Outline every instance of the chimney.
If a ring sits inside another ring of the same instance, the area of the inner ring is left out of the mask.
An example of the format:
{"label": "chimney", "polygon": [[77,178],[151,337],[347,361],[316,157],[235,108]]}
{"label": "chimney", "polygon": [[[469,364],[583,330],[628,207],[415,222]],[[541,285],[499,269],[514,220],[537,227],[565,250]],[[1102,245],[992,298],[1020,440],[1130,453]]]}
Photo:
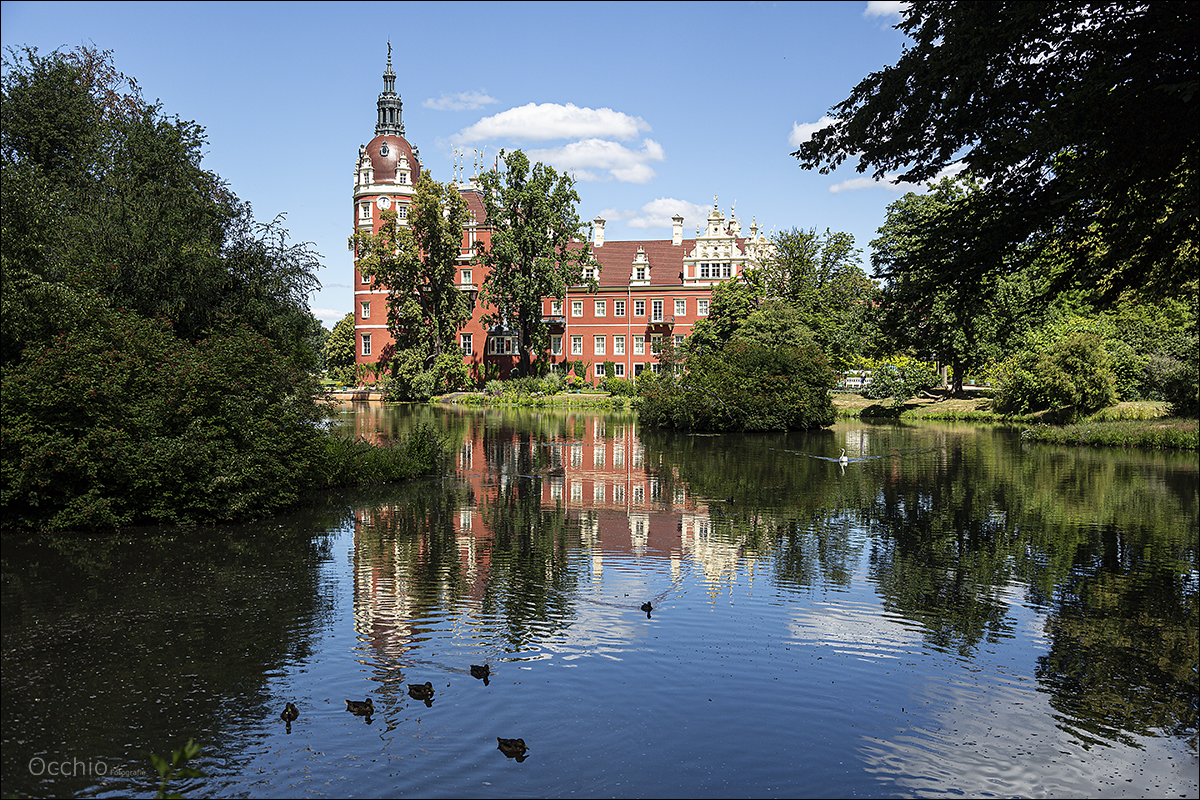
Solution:
{"label": "chimney", "polygon": [[682,228],[684,219],[682,215],[677,214],[672,217],[673,229],[672,244],[679,247],[682,243]]}
{"label": "chimney", "polygon": [[596,249],[602,247],[604,243],[604,229],[606,220],[598,216],[593,220],[594,226],[594,241],[593,245]]}

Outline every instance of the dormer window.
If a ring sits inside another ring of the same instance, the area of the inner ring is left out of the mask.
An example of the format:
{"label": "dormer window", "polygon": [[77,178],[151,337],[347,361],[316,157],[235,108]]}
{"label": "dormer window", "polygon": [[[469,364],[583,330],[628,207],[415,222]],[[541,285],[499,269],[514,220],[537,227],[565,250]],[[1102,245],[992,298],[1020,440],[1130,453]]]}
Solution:
{"label": "dormer window", "polygon": [[635,271],[635,280],[642,281],[646,280],[646,271],[644,267],[638,267]]}
{"label": "dormer window", "polygon": [[380,155],[385,158],[389,152],[388,144],[385,142],[380,145]]}

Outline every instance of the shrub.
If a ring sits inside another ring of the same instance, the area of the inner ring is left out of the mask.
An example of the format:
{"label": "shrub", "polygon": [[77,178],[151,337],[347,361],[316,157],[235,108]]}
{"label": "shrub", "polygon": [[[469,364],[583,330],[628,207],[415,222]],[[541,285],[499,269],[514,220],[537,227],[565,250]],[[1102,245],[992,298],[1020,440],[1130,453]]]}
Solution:
{"label": "shrub", "polygon": [[546,394],[554,395],[562,391],[566,382],[564,377],[561,373],[550,371],[543,380]]}
{"label": "shrub", "polygon": [[1200,413],[1200,366],[1194,358],[1184,362],[1178,361],[1163,371],[1159,378],[1160,392],[1168,404],[1168,410],[1171,415],[1177,417],[1197,417]]}
{"label": "shrub", "polygon": [[46,529],[109,528],[142,523],[185,524],[271,513],[296,504],[310,488],[324,454],[312,379],[279,356],[268,340],[244,327],[211,334],[193,345],[176,337],[165,324],[121,312],[110,312],[94,325],[30,350],[21,364],[8,368],[0,401],[2,464],[0,503],[6,523],[18,527]]}
{"label": "shrub", "polygon": [[823,353],[814,346],[768,346],[751,340],[733,339],[719,353],[694,355],[688,359],[686,373],[675,378],[660,376],[640,392],[639,418],[648,426],[694,430],[796,430],[832,425],[835,416],[829,389],[834,385],[835,377]]}
{"label": "shrub", "polygon": [[940,378],[931,364],[915,359],[903,357],[872,365],[871,379],[861,394],[868,399],[883,399],[892,398],[894,408],[900,406],[921,392],[940,385]]}
{"label": "shrub", "polygon": [[1030,350],[1019,353],[1002,365],[997,374],[996,410],[1004,414],[1020,414],[1048,410],[1068,421],[1094,413],[1116,402],[1115,385],[1100,338],[1094,334],[1077,333],[1058,340],[1041,352]]}
{"label": "shrub", "polygon": [[621,397],[632,397],[635,393],[635,387],[634,382],[624,378],[610,377],[603,382],[602,388],[614,396]]}

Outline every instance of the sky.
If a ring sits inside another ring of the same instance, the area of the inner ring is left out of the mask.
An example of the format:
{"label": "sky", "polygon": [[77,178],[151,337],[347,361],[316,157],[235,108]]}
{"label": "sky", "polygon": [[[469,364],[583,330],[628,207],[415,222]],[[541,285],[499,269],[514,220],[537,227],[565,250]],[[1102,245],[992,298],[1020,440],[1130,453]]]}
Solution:
{"label": "sky", "polygon": [[746,230],[753,220],[769,233],[795,228],[851,232],[870,273],[869,246],[893,201],[917,186],[874,181],[847,163],[828,175],[800,169],[791,152],[865,76],[897,61],[908,38],[895,29],[903,3],[857,2],[318,3],[2,2],[2,47],[35,46],[42,54],[83,45],[111,51],[115,68],[137,80],[147,101],[158,101],[167,115],[195,121],[207,130],[203,167],[220,175],[262,222],[283,214],[292,242],[311,242],[321,255],[320,288],[309,300],[312,311],[328,329],[353,309],[352,263],[346,242],[353,231],[353,170],[359,146],[372,140],[389,41],[407,139],[419,149],[422,166],[439,182],[474,173],[476,164],[493,164],[500,149],[517,150],[575,176],[581,219],[605,218],[605,241],[670,238],[672,214],[681,212],[689,239],[715,202],[727,216],[735,212]]}

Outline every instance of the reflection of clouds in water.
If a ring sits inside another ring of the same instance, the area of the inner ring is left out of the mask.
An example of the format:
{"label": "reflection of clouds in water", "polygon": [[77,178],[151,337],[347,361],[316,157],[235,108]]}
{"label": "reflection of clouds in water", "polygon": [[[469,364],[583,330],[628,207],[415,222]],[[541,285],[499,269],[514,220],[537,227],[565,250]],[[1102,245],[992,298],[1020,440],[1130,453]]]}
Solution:
{"label": "reflection of clouds in water", "polygon": [[881,793],[920,797],[945,796],[948,785],[963,796],[1004,796],[1128,797],[1153,796],[1195,796],[1197,757],[1176,740],[1140,738],[1141,750],[1127,747],[1106,747],[1103,759],[1087,752],[1079,741],[1058,727],[1048,696],[1031,683],[978,675],[973,682],[921,683],[917,696],[909,695],[907,713],[898,714],[899,732],[887,740],[870,736],[855,754],[881,783]]}
{"label": "reflection of clouds in water", "polygon": [[810,608],[799,610],[789,627],[789,632],[798,642],[830,646],[836,652],[867,660],[879,658],[893,658],[922,653],[922,631],[914,623],[900,617],[885,614],[877,603],[847,602],[833,603],[814,602]]}
{"label": "reflection of clouds in water", "polygon": [[[1141,750],[1127,747],[1105,748],[1105,758],[1097,758],[1059,724],[1066,723],[1033,679],[999,674],[1001,669],[980,659],[964,664],[961,659],[927,650],[920,624],[884,612],[878,603],[847,598],[838,602],[818,602],[794,615],[788,631],[796,641],[829,648],[846,657],[862,660],[916,660],[915,673],[900,686],[893,684],[894,730],[865,737],[854,755],[880,783],[880,794],[921,797],[946,795],[948,785],[961,796],[1071,796],[1144,797],[1149,786],[1154,796],[1195,796],[1197,757],[1176,740],[1140,737]],[[1022,588],[1016,584],[1002,593],[1035,650],[1045,646],[1041,614],[1021,605]]]}

